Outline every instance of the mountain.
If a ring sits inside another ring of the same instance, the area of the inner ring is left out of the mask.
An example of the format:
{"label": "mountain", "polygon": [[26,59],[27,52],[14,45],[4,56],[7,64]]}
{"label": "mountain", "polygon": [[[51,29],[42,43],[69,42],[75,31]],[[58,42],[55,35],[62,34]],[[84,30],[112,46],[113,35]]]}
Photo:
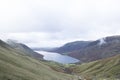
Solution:
{"label": "mountain", "polygon": [[0,80],[69,80],[71,76],[70,75],[55,71],[52,69],[47,65],[45,65],[50,63],[45,63],[44,61],[33,58],[29,56],[25,55],[23,55],[27,53],[23,53],[23,52],[13,48],[11,46],[0,40]]}
{"label": "mountain", "polygon": [[31,48],[35,51],[44,51],[51,52],[57,48],[44,47],[45,48],[33,47]]}
{"label": "mountain", "polygon": [[52,49],[51,52],[55,52],[63,54],[65,54],[69,52],[78,50],[83,48],[88,45],[91,41],[74,41],[76,42],[71,42],[66,44],[61,47]]}
{"label": "mountain", "polygon": [[[71,66],[71,71],[73,71],[73,73],[78,75],[82,75],[87,78],[92,78],[89,80],[100,80],[98,79],[103,80],[119,80],[120,78],[120,56],[118,53],[118,55],[108,58],[104,59],[91,62],[87,63],[84,63],[80,65],[77,65]],[[106,78],[104,79],[99,79],[101,78]]]}
{"label": "mountain", "polygon": [[43,59],[43,55],[39,54],[40,53],[35,52],[30,48],[24,44],[15,42],[14,40],[7,40],[7,44],[8,44],[13,48],[24,53],[29,56],[34,57],[32,58]]}
{"label": "mountain", "polygon": [[70,56],[78,59],[82,61],[80,62],[88,62],[97,60],[101,59],[106,58],[117,55],[118,54],[120,54],[120,36],[108,36],[110,37],[106,37],[93,41],[77,41],[68,43],[63,46],[58,48],[54,48],[54,49],[50,51],[55,52],[62,54],[68,55]]}
{"label": "mountain", "polygon": [[120,54],[120,36],[109,36],[111,37],[106,37],[95,41],[91,42],[85,47],[82,49],[77,50],[69,53],[68,55],[76,58],[82,60],[80,61],[86,62],[93,61],[101,59],[106,58],[117,55],[118,54]]}
{"label": "mountain", "polygon": [[[85,77],[81,79],[90,80],[105,80],[103,79],[110,80],[115,80],[120,79],[120,56],[119,54],[116,56],[105,59],[95,61],[87,63],[77,64],[67,64],[65,65],[49,61],[46,61],[39,59],[34,58],[28,55],[22,51],[16,49],[11,46],[0,40],[0,80],[81,80],[77,78],[80,77]],[[75,75],[68,75],[70,74],[74,74]],[[65,74],[65,73],[69,73],[69,74]]]}

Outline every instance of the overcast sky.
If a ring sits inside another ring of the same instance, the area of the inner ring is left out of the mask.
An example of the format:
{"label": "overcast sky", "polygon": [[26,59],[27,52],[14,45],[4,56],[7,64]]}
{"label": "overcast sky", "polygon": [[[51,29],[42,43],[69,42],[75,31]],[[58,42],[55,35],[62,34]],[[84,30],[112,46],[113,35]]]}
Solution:
{"label": "overcast sky", "polygon": [[18,41],[26,44],[31,47],[53,47],[62,45],[67,42],[78,40],[93,40],[101,38],[107,36],[116,35],[120,35],[120,0],[0,0],[0,37],[2,40],[11,39],[18,40]]}

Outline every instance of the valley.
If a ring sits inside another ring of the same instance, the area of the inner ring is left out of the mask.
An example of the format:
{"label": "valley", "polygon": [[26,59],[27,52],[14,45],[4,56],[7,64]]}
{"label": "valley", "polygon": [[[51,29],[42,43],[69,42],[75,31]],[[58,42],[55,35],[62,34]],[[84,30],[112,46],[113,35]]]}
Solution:
{"label": "valley", "polygon": [[33,57],[28,56],[24,53],[20,51],[13,48],[7,44],[2,41],[0,41],[0,80],[57,80],[61,79],[62,80],[66,80],[71,78],[71,76],[67,74],[58,72],[53,70],[47,65],[45,65],[45,62],[41,60],[33,58]]}
{"label": "valley", "polygon": [[56,52],[60,54],[67,55],[75,58],[81,60],[81,62],[89,62],[101,59],[107,58],[120,54],[120,37],[119,35],[117,36],[110,36],[102,38],[97,40],[91,41],[78,41],[67,43],[64,45],[60,47],[51,49],[52,50],[47,50],[51,52]]}
{"label": "valley", "polygon": [[[99,41],[92,41],[94,42],[88,41],[88,42],[84,44],[84,42],[80,43],[81,47],[80,48],[76,48],[75,50],[71,47],[70,46],[78,46],[78,42],[71,45],[67,48],[71,48],[74,50],[69,49],[68,49],[68,53],[66,52],[67,50],[65,50],[65,53],[54,53],[57,51],[44,52],[46,51],[34,51],[27,46],[21,43],[17,43],[13,41],[10,40],[6,42],[2,42],[4,41],[0,40],[0,80],[120,80],[120,61],[119,44],[119,37],[108,37],[108,40],[106,37],[106,43],[102,44],[100,43],[98,46]],[[76,50],[83,52],[80,50],[86,51],[86,49],[88,53],[85,54],[84,52],[77,56],[79,58],[71,58],[74,56],[70,55],[70,54],[74,52],[78,52]],[[101,52],[103,52],[104,51],[104,55],[99,53]],[[109,50],[110,51],[106,51],[104,50]],[[92,50],[92,54],[91,52],[90,50]],[[97,53],[96,55],[96,51],[98,51]],[[107,52],[111,52],[110,54]],[[80,61],[78,60],[82,60],[82,62]],[[101,56],[100,57],[100,58],[97,57]],[[85,59],[85,60],[83,59],[84,57]],[[108,41],[108,45],[107,43]],[[89,56],[88,54],[89,52]]]}
{"label": "valley", "polygon": [[120,0],[0,0],[0,80],[120,80]]}

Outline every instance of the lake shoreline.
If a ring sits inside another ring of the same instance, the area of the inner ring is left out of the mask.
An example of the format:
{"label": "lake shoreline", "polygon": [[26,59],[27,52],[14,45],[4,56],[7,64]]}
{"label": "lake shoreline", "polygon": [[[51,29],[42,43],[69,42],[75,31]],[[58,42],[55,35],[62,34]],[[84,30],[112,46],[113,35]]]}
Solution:
{"label": "lake shoreline", "polygon": [[58,53],[49,52],[43,51],[34,51],[41,54],[45,57],[43,57],[44,59],[49,61],[53,61],[64,64],[75,63],[79,62],[80,60],[77,59],[66,55],[62,55]]}

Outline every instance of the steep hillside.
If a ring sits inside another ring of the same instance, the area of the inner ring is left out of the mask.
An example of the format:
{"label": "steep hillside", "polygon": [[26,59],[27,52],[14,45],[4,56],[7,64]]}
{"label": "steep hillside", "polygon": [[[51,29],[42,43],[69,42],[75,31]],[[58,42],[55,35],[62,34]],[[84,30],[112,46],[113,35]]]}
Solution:
{"label": "steep hillside", "polygon": [[2,41],[0,41],[0,80],[67,80],[71,77],[70,76],[59,72],[57,72],[53,70],[42,61],[39,60],[39,61],[35,59],[28,56],[25,56],[24,53],[20,52],[22,51],[17,51],[17,50],[11,47]]}
{"label": "steep hillside", "polygon": [[106,58],[117,55],[118,54],[120,54],[120,36],[110,36],[112,37],[108,37],[97,40],[90,43],[85,47],[81,49],[68,53],[68,55],[76,58],[82,60],[80,61],[86,62],[93,61],[101,59]]}
{"label": "steep hillside", "polygon": [[74,73],[78,75],[83,75],[85,77],[94,78],[96,80],[100,78],[110,78],[107,80],[113,80],[120,79],[120,55],[119,55],[105,59],[92,62],[86,63],[84,63],[80,65],[75,66],[77,65],[71,67],[71,69],[73,72]]}
{"label": "steep hillside", "polygon": [[56,52],[62,54],[68,55],[70,56],[78,59],[82,61],[80,62],[88,62],[97,60],[106,58],[114,56],[118,54],[120,54],[120,36],[111,36],[103,38],[93,41],[77,41],[68,43],[61,47],[57,48],[55,48],[47,51],[54,52]]}
{"label": "steep hillside", "polygon": [[71,42],[64,45],[62,47],[56,48],[50,51],[60,53],[62,54],[65,54],[69,52],[77,50],[82,49],[88,45],[91,41],[74,41],[76,42]]}
{"label": "steep hillside", "polygon": [[39,54],[40,53],[35,52],[30,48],[24,44],[15,42],[16,41],[11,40],[7,40],[7,42],[10,46],[18,51],[19,51],[26,54],[28,56],[39,59],[43,59],[43,55]]}

